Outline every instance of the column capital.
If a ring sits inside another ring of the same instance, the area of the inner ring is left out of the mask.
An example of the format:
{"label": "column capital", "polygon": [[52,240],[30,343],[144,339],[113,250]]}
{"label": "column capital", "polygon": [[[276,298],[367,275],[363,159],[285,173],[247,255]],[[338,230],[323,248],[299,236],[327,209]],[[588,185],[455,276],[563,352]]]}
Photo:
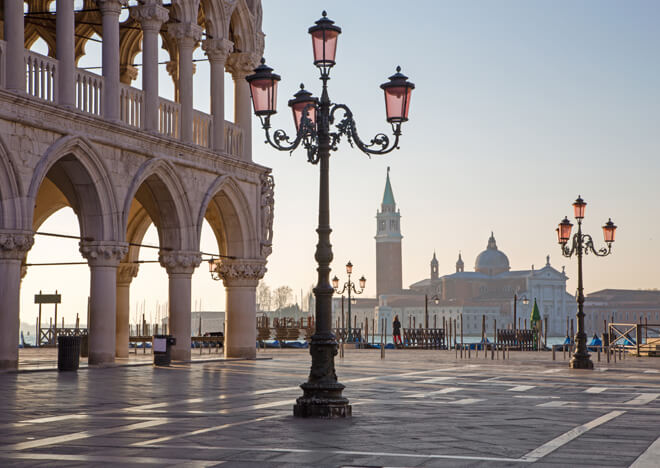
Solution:
{"label": "column capital", "polygon": [[165,23],[169,18],[169,13],[167,9],[155,1],[152,1],[136,6],[130,8],[130,17],[140,23],[143,30],[159,31],[163,23]]}
{"label": "column capital", "polygon": [[195,268],[199,266],[201,262],[201,253],[198,251],[165,251],[161,250],[159,253],[159,261],[162,267],[166,269],[168,274],[192,274]]}
{"label": "column capital", "polygon": [[0,231],[0,260],[23,260],[27,251],[29,251],[34,242],[34,236],[32,232],[28,231]]}
{"label": "column capital", "polygon": [[188,42],[190,46],[194,46],[200,39],[202,35],[203,29],[201,26],[191,23],[170,23],[168,26],[168,33],[174,38],[178,44],[184,44]]}
{"label": "column capital", "polygon": [[218,39],[207,39],[202,42],[202,48],[208,57],[210,62],[225,62],[232,50],[234,45],[232,41],[222,38]]}
{"label": "column capital", "polygon": [[237,286],[256,286],[258,282],[265,274],[267,270],[266,265],[266,261],[262,259],[225,259],[223,258],[217,267],[217,271],[223,282],[226,287]]}
{"label": "column capital", "polygon": [[107,267],[117,267],[122,259],[128,252],[128,243],[105,241],[99,241],[89,242],[81,241],[79,250],[90,266]]}
{"label": "column capital", "polygon": [[130,284],[137,275],[139,270],[139,264],[135,263],[127,263],[121,262],[117,269],[117,284]]}
{"label": "column capital", "polygon": [[261,58],[259,54],[244,52],[237,52],[229,54],[226,65],[227,70],[232,74],[234,80],[240,80],[253,73]]}
{"label": "column capital", "polygon": [[123,6],[127,5],[127,0],[95,0],[102,14],[114,14],[119,15],[121,14],[121,10]]}

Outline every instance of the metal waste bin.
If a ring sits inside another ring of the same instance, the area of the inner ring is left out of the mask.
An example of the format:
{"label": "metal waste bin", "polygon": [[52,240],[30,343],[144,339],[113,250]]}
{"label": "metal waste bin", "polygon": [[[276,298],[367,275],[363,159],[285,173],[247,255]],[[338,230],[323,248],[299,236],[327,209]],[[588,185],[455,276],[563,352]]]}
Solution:
{"label": "metal waste bin", "polygon": [[171,346],[175,344],[176,342],[175,338],[170,335],[154,335],[152,341],[152,347],[154,358],[154,366],[169,366],[171,362]]}
{"label": "metal waste bin", "polygon": [[79,362],[81,342],[81,336],[58,336],[58,371],[77,371],[79,367]]}

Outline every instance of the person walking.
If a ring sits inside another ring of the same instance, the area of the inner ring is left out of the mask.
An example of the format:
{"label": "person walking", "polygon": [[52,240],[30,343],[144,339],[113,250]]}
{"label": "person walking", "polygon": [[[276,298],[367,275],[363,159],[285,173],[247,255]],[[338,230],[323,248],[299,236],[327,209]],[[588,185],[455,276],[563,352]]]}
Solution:
{"label": "person walking", "polygon": [[398,315],[394,315],[393,326],[393,341],[395,346],[398,347],[402,347],[401,332],[401,323],[399,320]]}

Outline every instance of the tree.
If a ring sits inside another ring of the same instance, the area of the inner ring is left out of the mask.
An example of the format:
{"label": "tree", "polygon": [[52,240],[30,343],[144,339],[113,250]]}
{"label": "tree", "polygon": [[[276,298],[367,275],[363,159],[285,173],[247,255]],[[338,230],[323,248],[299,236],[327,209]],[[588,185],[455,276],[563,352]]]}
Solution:
{"label": "tree", "polygon": [[257,289],[257,297],[258,307],[260,311],[268,311],[271,309],[272,301],[272,296],[270,287],[264,282],[260,282]]}
{"label": "tree", "polygon": [[283,308],[290,305],[293,291],[289,286],[280,286],[275,290],[273,295],[273,299],[275,303],[274,305],[276,310]]}

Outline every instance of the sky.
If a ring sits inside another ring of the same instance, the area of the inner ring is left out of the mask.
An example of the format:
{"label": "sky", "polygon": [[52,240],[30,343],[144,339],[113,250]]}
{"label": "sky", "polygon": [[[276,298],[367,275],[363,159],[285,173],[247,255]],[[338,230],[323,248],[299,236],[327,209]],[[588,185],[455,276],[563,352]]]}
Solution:
{"label": "sky", "polygon": [[[320,86],[307,31],[324,9],[342,30],[329,86],[330,98],[352,108],[363,141],[380,132],[390,133],[380,86],[399,64],[416,87],[398,151],[370,158],[343,142],[330,160],[331,239],[334,253],[333,272],[345,281],[345,262],[352,261],[356,275],[367,277],[366,296],[375,295],[375,216],[381,202],[388,166],[396,202],[402,217],[404,287],[429,276],[429,263],[435,250],[442,274],[453,273],[459,250],[469,271],[493,230],[499,248],[508,255],[512,270],[544,267],[547,254],[554,268],[566,267],[568,292],[576,291],[577,261],[562,257],[554,231],[559,220],[572,213],[571,203],[580,194],[588,202],[583,228],[602,246],[602,226],[610,217],[619,226],[611,257],[586,257],[583,267],[586,293],[606,288],[660,288],[660,219],[657,206],[660,195],[660,3],[653,1],[433,1],[356,1],[263,0],[266,62],[281,76],[278,113],[271,122],[292,134],[293,123],[286,103],[302,83],[318,96]],[[275,179],[274,246],[264,281],[273,288],[288,284],[299,297],[316,283],[315,245],[318,210],[318,167],[308,163],[303,149],[290,154],[267,147],[258,119],[253,120],[253,161],[272,168]],[[35,321],[34,292],[63,290],[63,309],[67,318],[84,313],[89,275],[85,266],[52,269],[45,267],[31,269],[22,285],[22,321]],[[131,320],[142,306],[154,318],[167,296],[167,276],[159,265],[143,265],[132,287]],[[211,280],[203,264],[193,276],[193,310],[225,310],[223,286]],[[82,261],[75,241],[37,239],[28,261]],[[208,111],[208,63],[198,61],[194,84],[196,109]],[[41,230],[77,234],[77,223],[71,210],[61,210]],[[100,66],[100,48],[91,43],[79,66]],[[232,77],[226,73],[227,119],[233,120]],[[209,226],[203,229],[202,250],[217,251]],[[163,68],[160,78],[162,96],[170,97],[173,89]],[[158,244],[153,226],[144,242]],[[142,259],[155,259],[153,251],[142,251]]]}

